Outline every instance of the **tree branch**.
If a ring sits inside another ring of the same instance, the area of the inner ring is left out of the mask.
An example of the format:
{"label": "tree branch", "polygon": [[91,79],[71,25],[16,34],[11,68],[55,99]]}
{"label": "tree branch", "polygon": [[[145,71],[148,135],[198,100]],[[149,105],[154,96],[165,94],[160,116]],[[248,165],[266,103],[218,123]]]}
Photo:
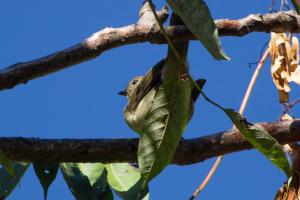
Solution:
{"label": "tree branch", "polygon": [[[12,160],[30,162],[100,162],[104,163],[121,162],[137,162],[136,154],[138,143],[138,138],[132,139],[45,139],[13,137],[8,138],[2,137],[0,140],[0,147],[8,157]],[[213,157],[253,148],[236,129],[226,131],[207,136],[192,139],[182,140],[178,147],[172,163],[178,165],[186,165],[200,162]],[[267,123],[259,123],[275,138],[282,144],[300,141],[300,120],[282,121]]]}
{"label": "tree branch", "polygon": [[[34,60],[26,62],[17,63],[0,70],[0,90],[12,88],[19,84],[27,83],[28,81],[63,69],[94,58],[100,55],[104,52],[113,48],[136,43],[149,42],[155,44],[162,44],[166,42],[163,36],[153,22],[147,9],[140,12],[140,18],[138,23],[118,28],[107,28],[95,33],[80,43],[68,48]],[[253,14],[238,20],[215,20],[220,36],[243,36],[251,32],[291,32],[300,33],[300,16],[293,11],[268,14]],[[173,42],[189,40],[194,40],[195,38],[185,26],[173,26],[166,27],[166,31]],[[157,13],[163,22],[167,19],[167,9],[164,8]]]}

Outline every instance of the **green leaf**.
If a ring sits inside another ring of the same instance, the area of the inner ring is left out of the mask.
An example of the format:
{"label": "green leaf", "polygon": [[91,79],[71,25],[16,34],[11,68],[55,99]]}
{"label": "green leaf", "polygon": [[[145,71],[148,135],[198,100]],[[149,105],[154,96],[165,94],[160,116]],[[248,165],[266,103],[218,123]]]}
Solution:
{"label": "green leaf", "polygon": [[225,113],[229,116],[231,120],[244,137],[257,149],[264,155],[289,177],[290,177],[292,173],[290,165],[284,151],[278,141],[265,131],[263,127],[258,125],[253,126],[253,125],[249,126],[249,124],[243,119],[242,118],[239,113],[237,113],[230,109],[224,109]]}
{"label": "green leaf", "polygon": [[167,0],[167,2],[172,8],[175,13],[183,20],[186,25],[199,41],[204,45],[214,58],[219,60],[222,59],[229,60],[229,59],[222,50],[217,28],[211,15],[209,9],[206,4],[203,0]]}
{"label": "green leaf", "polygon": [[[107,175],[108,182],[111,187],[121,198],[125,200],[138,199],[138,196],[140,192],[141,184],[140,178],[141,178],[139,169],[127,163],[111,163],[113,164],[108,164],[107,163],[106,168],[108,172],[108,177]],[[149,197],[148,188],[146,189],[147,193],[144,197],[143,199],[145,200],[149,199]]]}
{"label": "green leaf", "polygon": [[300,13],[300,1],[298,0],[291,0],[292,3],[296,10],[299,15]]}
{"label": "green leaf", "polygon": [[177,147],[190,116],[190,100],[191,88],[190,81],[184,81],[174,78],[164,82],[160,87],[154,99],[152,107],[147,115],[143,131],[139,141],[138,156],[138,160],[142,178],[142,190],[146,187],[148,182],[158,174],[172,161],[174,153]]}
{"label": "green leaf", "polygon": [[103,164],[99,163],[61,163],[60,166],[64,178],[67,183],[70,190],[74,196],[78,200],[87,200],[85,199],[94,200],[109,200],[114,198],[107,183],[107,172]]}
{"label": "green leaf", "polygon": [[[141,195],[147,187],[149,181],[153,179],[157,175],[172,161],[174,154],[182,135],[189,120],[191,118],[193,105],[191,99],[191,93],[192,83],[188,74],[187,61],[188,41],[180,42],[173,45],[176,51],[176,54],[173,48],[169,45],[168,53],[163,70],[163,80],[161,84],[156,85],[154,89],[156,93],[153,99],[151,107],[144,117],[138,151],[138,162],[141,174]],[[171,25],[183,23],[176,15],[172,15],[170,22]]]}
{"label": "green leaf", "polygon": [[58,163],[34,163],[33,165],[35,173],[39,180],[41,185],[42,185],[44,193],[44,199],[46,200],[47,198],[48,189],[56,177],[59,165]]}
{"label": "green leaf", "polygon": [[16,176],[15,172],[12,165],[11,165],[9,160],[2,150],[0,148],[0,163],[9,174],[14,177]]}
{"label": "green leaf", "polygon": [[27,169],[29,167],[30,163],[19,162],[15,162],[11,161],[10,164],[12,167],[15,173],[15,176],[13,177],[3,168],[4,167],[0,168],[0,199],[4,199],[9,196],[10,193],[12,192],[19,182],[21,178]]}
{"label": "green leaf", "polygon": [[107,186],[103,195],[103,200],[113,200],[114,198],[113,193],[111,189],[107,183]]}

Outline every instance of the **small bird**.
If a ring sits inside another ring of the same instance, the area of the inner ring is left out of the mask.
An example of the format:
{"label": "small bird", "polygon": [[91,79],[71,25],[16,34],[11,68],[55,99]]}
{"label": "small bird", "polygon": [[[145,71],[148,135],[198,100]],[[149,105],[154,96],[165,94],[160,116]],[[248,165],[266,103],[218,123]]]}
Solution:
{"label": "small bird", "polygon": [[[145,117],[151,108],[153,103],[154,98],[159,88],[162,83],[162,78],[163,68],[165,64],[165,58],[159,62],[144,76],[137,76],[132,79],[128,84],[126,89],[118,93],[120,95],[127,96],[128,102],[127,106],[125,107],[124,114],[125,120],[129,127],[133,129],[136,133],[142,134],[144,126]],[[201,94],[196,87],[193,87],[191,91],[191,103],[190,105],[191,112],[190,120],[192,116],[194,109],[194,104],[199,96]],[[205,79],[200,79],[196,81],[198,86],[202,89],[206,81]]]}

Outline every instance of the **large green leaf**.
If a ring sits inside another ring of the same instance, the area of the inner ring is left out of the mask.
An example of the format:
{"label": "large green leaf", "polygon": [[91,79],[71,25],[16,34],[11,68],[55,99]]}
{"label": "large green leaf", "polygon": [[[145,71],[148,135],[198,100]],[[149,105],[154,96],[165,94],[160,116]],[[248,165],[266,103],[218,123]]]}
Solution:
{"label": "large green leaf", "polygon": [[[138,162],[141,173],[141,187],[142,195],[147,186],[148,182],[161,172],[172,160],[176,149],[187,124],[192,112],[191,91],[191,81],[188,72],[187,64],[188,41],[184,42],[180,42],[173,45],[177,52],[175,53],[173,48],[169,45],[168,53],[163,70],[163,82],[155,87],[156,91],[150,110],[145,115],[145,119],[143,122],[143,130],[139,141],[138,154]],[[176,15],[172,15],[170,22],[171,25],[182,24],[181,20]]]}
{"label": "large green leaf", "polygon": [[[141,185],[140,178],[141,178],[139,169],[127,163],[111,163],[113,164],[108,164],[107,163],[106,168],[108,172],[108,177],[107,175],[108,182],[111,187],[122,199],[127,200],[138,199],[138,194],[139,196]],[[148,192],[144,195],[143,200],[145,200],[149,199],[149,194]],[[145,190],[148,191],[148,189]]]}
{"label": "large green leaf", "polygon": [[159,173],[172,161],[174,153],[177,147],[187,123],[190,115],[189,111],[190,105],[190,81],[182,81],[174,78],[163,83],[160,87],[154,99],[153,104],[151,109],[146,117],[145,127],[139,141],[138,156],[138,160],[142,178],[142,188],[144,189],[147,185],[147,183]]}
{"label": "large green leaf", "polygon": [[71,192],[77,200],[108,200],[113,199],[112,193],[107,183],[107,172],[103,164],[99,163],[61,163],[60,168]]}
{"label": "large green leaf", "polygon": [[12,192],[19,182],[21,178],[27,169],[29,167],[30,163],[19,162],[15,162],[11,161],[10,163],[12,166],[15,173],[15,176],[13,177],[3,168],[4,167],[0,168],[0,199],[4,199],[9,196],[10,193]]}
{"label": "large green leaf", "polygon": [[175,13],[183,20],[186,25],[199,41],[204,45],[214,58],[219,60],[222,59],[228,60],[229,59],[222,50],[217,28],[211,15],[209,9],[206,4],[203,0],[167,0],[167,2],[172,8]]}
{"label": "large green leaf", "polygon": [[48,189],[56,177],[59,165],[58,163],[34,163],[33,165],[35,173],[37,176],[43,188],[44,194],[44,199],[46,200],[48,191]]}
{"label": "large green leaf", "polygon": [[291,168],[289,163],[283,150],[281,145],[278,142],[278,141],[265,131],[263,127],[258,125],[252,126],[254,125],[250,125],[243,119],[242,118],[239,113],[237,113],[230,109],[224,109],[225,113],[229,116],[231,120],[244,137],[257,149],[264,155],[280,169],[289,177],[291,176]]}
{"label": "large green leaf", "polygon": [[16,176],[14,170],[13,171],[13,166],[11,165],[9,160],[2,150],[0,148],[0,163],[8,173],[12,176]]}

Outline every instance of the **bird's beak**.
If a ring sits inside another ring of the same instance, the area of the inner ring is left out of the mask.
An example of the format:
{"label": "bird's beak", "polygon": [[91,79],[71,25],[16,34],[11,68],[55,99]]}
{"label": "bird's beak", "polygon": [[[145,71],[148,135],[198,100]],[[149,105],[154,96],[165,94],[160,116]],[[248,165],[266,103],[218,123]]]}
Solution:
{"label": "bird's beak", "polygon": [[118,94],[123,96],[127,96],[127,91],[125,90],[118,92]]}

